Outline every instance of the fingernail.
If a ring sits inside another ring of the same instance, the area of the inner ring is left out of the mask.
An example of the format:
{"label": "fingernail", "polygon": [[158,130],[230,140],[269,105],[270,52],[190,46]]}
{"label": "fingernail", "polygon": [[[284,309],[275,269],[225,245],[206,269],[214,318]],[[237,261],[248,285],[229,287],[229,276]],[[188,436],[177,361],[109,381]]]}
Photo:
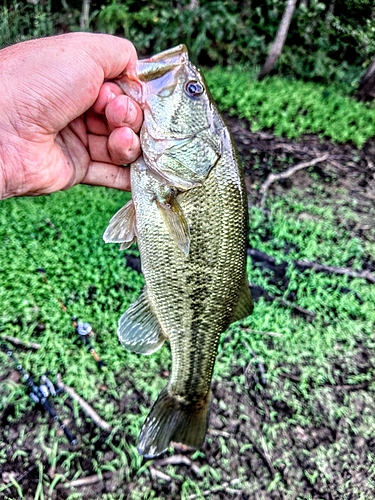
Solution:
{"label": "fingernail", "polygon": [[107,102],[109,102],[113,100],[115,97],[116,99],[116,94],[115,94],[111,91],[110,93],[109,91],[108,98]]}
{"label": "fingernail", "polygon": [[126,121],[133,121],[136,117],[136,108],[132,100],[129,99],[128,103],[127,112],[127,117],[131,119]]}

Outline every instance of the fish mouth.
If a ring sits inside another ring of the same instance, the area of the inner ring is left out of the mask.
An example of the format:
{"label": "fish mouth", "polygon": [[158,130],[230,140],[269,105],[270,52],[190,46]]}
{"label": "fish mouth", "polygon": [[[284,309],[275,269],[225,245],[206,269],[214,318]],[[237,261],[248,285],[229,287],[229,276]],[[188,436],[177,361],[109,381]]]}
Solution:
{"label": "fish mouth", "polygon": [[184,63],[188,62],[188,52],[186,47],[183,43],[177,46],[159,53],[147,59],[142,60],[137,62],[137,75],[138,79],[144,82],[148,82],[159,78],[163,76],[168,72],[180,67]]}
{"label": "fish mouth", "polygon": [[126,74],[118,80],[116,82],[124,92],[126,94],[133,99],[144,109],[146,102],[148,93],[162,95],[164,91],[165,97],[171,94],[175,87],[179,70],[187,63],[189,63],[188,51],[184,43],[177,46],[159,53],[147,59],[141,60],[137,62],[136,72],[131,74]]}

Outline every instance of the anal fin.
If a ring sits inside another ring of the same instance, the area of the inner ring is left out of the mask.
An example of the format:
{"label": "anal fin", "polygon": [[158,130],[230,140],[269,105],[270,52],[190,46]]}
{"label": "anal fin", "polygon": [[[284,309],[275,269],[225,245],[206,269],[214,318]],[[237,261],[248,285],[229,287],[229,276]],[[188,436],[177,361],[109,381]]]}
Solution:
{"label": "anal fin", "polygon": [[160,348],[163,344],[167,337],[163,332],[159,323],[155,315],[151,309],[146,289],[120,318],[118,326],[118,337],[121,344],[129,351],[142,354],[151,354]]}
{"label": "anal fin", "polygon": [[136,240],[136,216],[134,204],[132,200],[131,200],[112,217],[106,230],[103,236],[104,241],[107,243],[121,243],[120,250],[125,249],[130,247]]}
{"label": "anal fin", "polygon": [[193,402],[188,402],[170,392],[168,385],[160,394],[145,422],[140,433],[138,445],[138,452],[145,457],[152,458],[166,451],[171,442],[178,442],[195,449],[199,448],[203,445],[208,425],[210,403],[211,399],[211,391],[201,400]]}

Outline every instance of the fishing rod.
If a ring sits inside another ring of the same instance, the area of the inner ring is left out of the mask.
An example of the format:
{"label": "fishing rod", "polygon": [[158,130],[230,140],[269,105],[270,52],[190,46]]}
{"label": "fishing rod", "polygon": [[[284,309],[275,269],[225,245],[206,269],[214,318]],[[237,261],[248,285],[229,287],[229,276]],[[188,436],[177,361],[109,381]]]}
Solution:
{"label": "fishing rod", "polygon": [[59,391],[56,391],[53,384],[46,374],[43,374],[40,379],[41,384],[37,385],[29,373],[25,371],[21,364],[19,363],[12,350],[5,344],[1,342],[0,346],[1,350],[14,362],[16,368],[20,373],[25,383],[29,388],[30,391],[29,396],[34,403],[39,404],[44,408],[53,419],[55,421],[59,424],[60,429],[62,429],[66,437],[71,445],[75,445],[77,442],[75,438],[62,421],[51,404],[48,399],[49,396],[56,396]]}
{"label": "fishing rod", "polygon": [[86,347],[95,360],[99,368],[106,366],[106,363],[99,357],[91,343],[91,340],[94,336],[94,332],[91,325],[89,323],[80,321],[75,317],[72,317],[72,324],[76,332],[80,337],[83,343]]}

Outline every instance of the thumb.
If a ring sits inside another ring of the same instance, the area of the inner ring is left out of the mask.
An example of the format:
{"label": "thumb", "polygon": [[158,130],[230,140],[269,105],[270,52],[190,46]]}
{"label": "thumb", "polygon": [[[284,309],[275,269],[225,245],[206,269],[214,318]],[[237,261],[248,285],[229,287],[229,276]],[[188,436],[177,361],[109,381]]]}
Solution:
{"label": "thumb", "polygon": [[74,43],[82,37],[85,49],[89,54],[99,65],[103,71],[105,79],[112,79],[120,77],[125,73],[132,74],[136,72],[137,55],[135,47],[129,40],[111,35],[86,33],[72,33],[64,36],[73,38]]}
{"label": "thumb", "polygon": [[89,109],[98,97],[101,86],[106,79],[111,79],[135,72],[137,59],[136,51],[131,41],[110,35],[86,33],[70,33],[19,43],[2,50],[1,68],[3,78],[9,83],[6,88],[5,102],[9,102],[12,108],[17,107],[27,126],[29,122],[40,125],[49,132],[56,132]]}

